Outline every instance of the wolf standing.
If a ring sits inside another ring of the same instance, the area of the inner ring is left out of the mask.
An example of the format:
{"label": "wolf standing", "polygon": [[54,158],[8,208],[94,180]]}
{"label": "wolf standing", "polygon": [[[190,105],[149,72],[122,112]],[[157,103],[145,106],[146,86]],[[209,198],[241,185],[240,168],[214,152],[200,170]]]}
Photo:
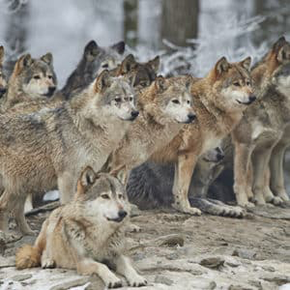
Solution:
{"label": "wolf standing", "polygon": [[125,134],[130,122],[136,118],[138,114],[134,105],[134,93],[130,85],[121,78],[111,78],[108,71],[104,71],[85,91],[68,102],[51,109],[46,107],[34,113],[28,114],[6,114],[0,116],[0,177],[2,194],[0,198],[0,230],[7,230],[8,222],[8,213],[14,209],[15,217],[21,231],[25,234],[32,234],[24,216],[24,201],[28,193],[47,191],[58,187],[61,194],[61,203],[67,203],[75,189],[77,179],[83,166],[91,164],[94,170],[98,171],[105,162],[109,154],[118,144]]}

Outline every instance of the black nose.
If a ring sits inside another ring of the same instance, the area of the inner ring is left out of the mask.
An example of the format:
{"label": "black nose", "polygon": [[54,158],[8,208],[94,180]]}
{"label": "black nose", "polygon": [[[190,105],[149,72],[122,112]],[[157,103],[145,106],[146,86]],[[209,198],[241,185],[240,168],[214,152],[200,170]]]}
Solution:
{"label": "black nose", "polygon": [[49,96],[53,95],[54,91],[55,93],[56,87],[49,87],[48,91],[48,95],[51,95]]}
{"label": "black nose", "polygon": [[2,95],[6,93],[7,89],[5,88],[0,88],[0,95]]}
{"label": "black nose", "polygon": [[222,153],[218,153],[217,156],[217,160],[220,161],[224,159],[224,154]]}
{"label": "black nose", "polygon": [[123,219],[127,216],[127,212],[124,210],[120,210],[118,213],[119,218]]}
{"label": "black nose", "polygon": [[191,121],[195,120],[196,116],[195,114],[191,113],[190,112],[187,116],[190,122],[193,122]]}
{"label": "black nose", "polygon": [[133,121],[139,114],[139,112],[137,111],[132,111],[131,114]]}
{"label": "black nose", "polygon": [[254,95],[250,95],[249,98],[249,100],[251,103],[255,101],[256,100],[256,96]]}

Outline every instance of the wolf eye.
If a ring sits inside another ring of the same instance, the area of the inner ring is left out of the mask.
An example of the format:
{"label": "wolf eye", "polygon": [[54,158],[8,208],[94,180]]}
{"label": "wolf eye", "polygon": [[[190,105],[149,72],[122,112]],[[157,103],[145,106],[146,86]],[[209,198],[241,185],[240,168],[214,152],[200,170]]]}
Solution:
{"label": "wolf eye", "polygon": [[187,104],[190,104],[191,103],[190,100],[187,100]]}
{"label": "wolf eye", "polygon": [[119,199],[123,199],[123,195],[122,194],[118,194],[118,197]]}
{"label": "wolf eye", "polygon": [[110,198],[108,194],[104,194],[100,196],[104,199],[109,199]]}
{"label": "wolf eye", "polygon": [[250,81],[246,81],[246,85],[249,86],[250,85]]}
{"label": "wolf eye", "polygon": [[240,85],[240,83],[238,82],[234,82],[233,85],[239,87]]}
{"label": "wolf eye", "polygon": [[40,76],[38,75],[36,75],[32,77],[36,80],[39,80],[40,78]]}
{"label": "wolf eye", "polygon": [[179,104],[180,103],[179,100],[175,99],[171,101],[175,104]]}
{"label": "wolf eye", "polygon": [[110,66],[108,64],[104,64],[103,63],[102,68],[108,68]]}
{"label": "wolf eye", "polygon": [[129,100],[130,102],[133,101],[133,97],[129,97]]}
{"label": "wolf eye", "polygon": [[48,79],[52,79],[54,77],[52,75],[48,75]]}
{"label": "wolf eye", "polygon": [[117,103],[121,102],[121,97],[115,97],[115,100]]}
{"label": "wolf eye", "polygon": [[143,87],[146,87],[147,85],[147,83],[145,82],[143,82],[139,84]]}

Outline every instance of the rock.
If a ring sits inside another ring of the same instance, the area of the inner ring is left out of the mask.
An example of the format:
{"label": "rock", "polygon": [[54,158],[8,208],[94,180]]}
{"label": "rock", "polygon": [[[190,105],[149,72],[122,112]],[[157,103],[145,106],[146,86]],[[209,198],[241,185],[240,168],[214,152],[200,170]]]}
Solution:
{"label": "rock", "polygon": [[275,274],[277,275],[271,275],[271,276],[269,275],[262,277],[263,280],[274,283],[279,286],[283,285],[284,284],[290,283],[290,276]]}
{"label": "rock", "polygon": [[159,283],[164,284],[169,286],[173,284],[173,280],[172,280],[165,276],[161,275],[157,275],[155,278],[154,282],[157,283]]}
{"label": "rock", "polygon": [[233,253],[232,252],[232,256],[237,256],[243,259],[253,260],[256,256],[257,255],[256,251],[248,249],[235,249]]}
{"label": "rock", "polygon": [[20,275],[16,275],[11,278],[13,281],[17,281],[20,282],[31,278],[33,276],[30,274],[18,274]]}
{"label": "rock", "polygon": [[75,280],[67,282],[61,283],[50,288],[49,290],[66,290],[72,288],[72,287],[83,286],[87,283],[88,283],[87,287],[88,285],[89,287],[89,278],[91,277],[82,277],[84,278],[79,278]]}
{"label": "rock", "polygon": [[15,266],[15,258],[13,256],[9,257],[5,258],[7,257],[4,257],[0,256],[0,268],[13,267]]}
{"label": "rock", "polygon": [[225,260],[220,257],[207,257],[209,258],[205,258],[200,261],[199,264],[205,267],[212,269],[218,269],[224,265]]}
{"label": "rock", "polygon": [[172,247],[177,246],[177,245],[182,247],[184,244],[184,237],[182,235],[176,234],[172,234],[170,235],[164,236],[157,239],[155,241],[157,244],[157,246],[165,246]]}

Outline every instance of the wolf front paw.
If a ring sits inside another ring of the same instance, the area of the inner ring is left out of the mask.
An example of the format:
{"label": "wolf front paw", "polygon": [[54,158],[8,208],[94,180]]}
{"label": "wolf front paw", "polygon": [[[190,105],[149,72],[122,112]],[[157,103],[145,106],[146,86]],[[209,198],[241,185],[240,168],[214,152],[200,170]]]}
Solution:
{"label": "wolf front paw", "polygon": [[197,209],[199,208],[191,207],[189,203],[188,204],[188,205],[178,203],[174,203],[173,205],[172,203],[172,207],[178,211],[184,213],[192,215],[195,215],[200,216],[202,214],[201,210]]}
{"label": "wolf front paw", "polygon": [[128,282],[129,286],[135,287],[139,287],[147,285],[147,280],[145,278],[138,274],[134,274],[134,275],[131,276],[133,277],[127,277]]}
{"label": "wolf front paw", "polygon": [[41,261],[41,267],[44,269],[49,268],[53,268],[55,267],[55,263],[54,260],[53,260],[49,258],[43,258]]}
{"label": "wolf front paw", "polygon": [[110,273],[105,276],[107,277],[102,277],[105,284],[108,288],[115,288],[122,287],[122,282],[117,276],[112,273]]}

